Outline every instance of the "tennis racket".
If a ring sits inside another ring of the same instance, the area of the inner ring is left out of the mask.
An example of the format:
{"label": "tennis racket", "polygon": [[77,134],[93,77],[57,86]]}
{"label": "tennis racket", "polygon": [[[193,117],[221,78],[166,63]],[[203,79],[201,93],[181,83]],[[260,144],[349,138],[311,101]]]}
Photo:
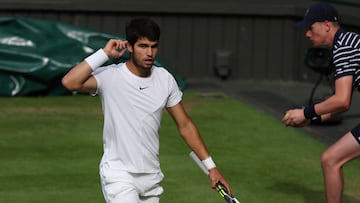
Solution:
{"label": "tennis racket", "polygon": [[[216,189],[220,195],[220,196],[224,198],[227,203],[240,203],[234,196],[230,195],[226,189],[226,188],[219,180],[216,184]],[[206,175],[209,175],[209,173],[207,169],[200,159],[198,158],[196,154],[192,151],[189,155]]]}

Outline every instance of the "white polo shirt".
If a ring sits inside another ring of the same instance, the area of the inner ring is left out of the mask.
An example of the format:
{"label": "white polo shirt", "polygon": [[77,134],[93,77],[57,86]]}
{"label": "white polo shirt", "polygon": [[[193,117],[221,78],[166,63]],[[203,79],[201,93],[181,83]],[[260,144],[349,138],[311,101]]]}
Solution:
{"label": "white polo shirt", "polygon": [[98,88],[97,92],[100,96],[104,118],[103,140],[104,144],[104,152],[101,163],[106,162],[112,168],[124,170],[134,173],[156,173],[161,171],[159,157],[159,135],[158,133],[164,108],[173,106],[179,103],[182,98],[182,94],[174,78],[166,69],[153,66],[151,76],[146,78],[139,77],[130,72],[124,63],[97,68],[93,74],[97,81]]}

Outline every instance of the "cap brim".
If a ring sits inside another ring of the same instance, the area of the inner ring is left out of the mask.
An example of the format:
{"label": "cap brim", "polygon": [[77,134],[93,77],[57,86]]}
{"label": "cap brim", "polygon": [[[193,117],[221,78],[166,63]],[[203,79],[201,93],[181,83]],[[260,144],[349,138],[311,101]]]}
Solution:
{"label": "cap brim", "polygon": [[311,26],[312,22],[306,21],[307,20],[303,20],[294,24],[294,28],[299,29],[307,28]]}

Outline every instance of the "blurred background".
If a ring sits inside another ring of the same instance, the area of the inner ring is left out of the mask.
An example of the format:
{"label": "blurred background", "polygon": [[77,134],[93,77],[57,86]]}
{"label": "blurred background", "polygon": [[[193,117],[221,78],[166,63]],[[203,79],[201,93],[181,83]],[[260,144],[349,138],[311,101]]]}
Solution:
{"label": "blurred background", "polygon": [[[19,84],[24,83],[24,78],[9,78],[9,70],[13,76],[18,77],[27,69],[33,69],[34,61],[28,59],[23,61],[19,54],[23,48],[32,44],[33,48],[39,50],[34,38],[26,39],[29,30],[37,35],[41,42],[46,44],[47,48],[37,52],[36,58],[43,56],[56,62],[65,64],[52,80],[58,81],[66,71],[99,46],[102,47],[103,39],[96,38],[95,44],[88,49],[83,49],[84,53],[73,54],[77,45],[69,43],[64,47],[58,33],[59,29],[53,29],[52,23],[59,23],[74,26],[92,33],[96,33],[104,38],[115,36],[123,36],[125,23],[134,17],[145,16],[151,17],[160,24],[162,30],[161,45],[158,61],[169,69],[182,80],[190,80],[213,79],[222,81],[227,80],[258,80],[297,81],[314,82],[318,76],[304,64],[304,58],[307,50],[311,45],[304,35],[304,30],[295,30],[292,25],[302,18],[307,7],[317,1],[303,0],[221,0],[184,0],[180,1],[168,0],[135,0],[131,1],[115,0],[106,0],[100,1],[86,0],[0,0],[0,15],[2,19],[0,27],[0,86],[12,89],[10,94],[2,91],[1,95],[10,96],[34,94],[34,92],[27,90],[13,90],[15,87],[19,89]],[[359,30],[360,15],[358,11],[360,4],[357,0],[327,0],[338,9],[344,27],[355,31]],[[49,25],[40,28],[36,31],[26,24],[17,22],[19,18],[29,23],[30,19],[51,21]],[[23,69],[20,74],[10,71],[12,64]],[[6,31],[10,29],[18,29],[19,24],[28,31],[21,30],[15,33]],[[49,81],[48,71],[42,74]],[[49,94],[42,91],[35,91],[35,94]],[[17,50],[10,53],[10,58],[8,49],[15,50],[14,45]],[[62,90],[57,90],[55,94],[63,94]],[[51,66],[47,65],[48,70],[55,70]],[[59,56],[63,60],[69,63],[59,60]],[[105,36],[99,33],[109,34]]]}

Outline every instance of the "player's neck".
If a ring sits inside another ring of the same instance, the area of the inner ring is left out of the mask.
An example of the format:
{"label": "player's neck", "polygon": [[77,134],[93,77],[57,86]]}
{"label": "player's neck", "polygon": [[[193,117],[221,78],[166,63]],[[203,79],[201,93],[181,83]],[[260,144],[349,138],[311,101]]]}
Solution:
{"label": "player's neck", "polygon": [[142,77],[149,77],[151,74],[151,68],[146,68],[139,66],[135,64],[134,64],[132,60],[128,60],[126,63],[126,65],[130,72],[137,76]]}

